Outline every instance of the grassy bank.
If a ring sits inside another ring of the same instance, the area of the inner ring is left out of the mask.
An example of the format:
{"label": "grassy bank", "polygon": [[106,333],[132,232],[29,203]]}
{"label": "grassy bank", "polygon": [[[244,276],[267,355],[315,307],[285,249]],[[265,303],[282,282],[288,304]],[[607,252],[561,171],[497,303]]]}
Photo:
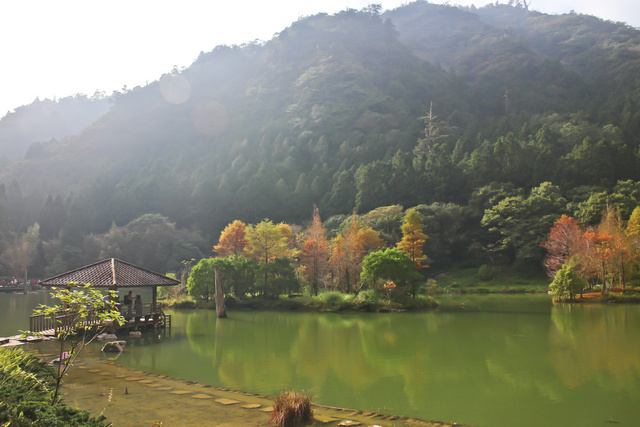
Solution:
{"label": "grassy bank", "polygon": [[437,284],[437,292],[442,293],[514,293],[547,292],[550,280],[544,273],[538,270],[524,270],[511,267],[506,268],[484,266],[480,268],[455,268],[440,272],[432,272],[432,277],[434,277]]}
{"label": "grassy bank", "polygon": [[[258,297],[239,299],[229,296],[225,296],[225,306],[230,309],[251,310],[342,312],[373,312],[410,311],[430,309],[438,306],[437,294],[466,293],[547,293],[550,280],[541,270],[529,270],[512,267],[490,267],[484,266],[480,268],[450,268],[441,271],[433,270],[429,271],[430,277],[420,295],[413,298],[403,295],[389,295],[378,291],[366,290],[356,295],[337,292],[324,292],[317,296],[303,295],[283,296],[270,298]],[[174,308],[202,308],[215,309],[214,301],[197,300],[187,296],[180,296],[176,298],[163,299],[159,302],[165,307]]]}
{"label": "grassy bank", "polygon": [[54,379],[50,367],[33,354],[14,348],[1,348],[0,353],[0,425],[17,426],[51,426],[55,427],[78,426],[96,427],[106,426],[104,417],[92,418],[87,411],[72,408],[61,402],[51,405],[52,391],[55,386]]}
{"label": "grassy bank", "polygon": [[[312,312],[377,312],[425,310],[437,307],[437,302],[433,297],[420,295],[415,298],[407,297],[390,300],[373,291],[364,291],[357,295],[334,292],[321,293],[317,296],[298,295],[273,298],[256,297],[244,299],[238,299],[231,296],[225,296],[225,306],[230,309],[249,310],[307,311]],[[214,300],[204,301],[197,301],[186,297],[179,299],[165,300],[161,301],[163,306],[173,308],[202,308],[215,309]]]}

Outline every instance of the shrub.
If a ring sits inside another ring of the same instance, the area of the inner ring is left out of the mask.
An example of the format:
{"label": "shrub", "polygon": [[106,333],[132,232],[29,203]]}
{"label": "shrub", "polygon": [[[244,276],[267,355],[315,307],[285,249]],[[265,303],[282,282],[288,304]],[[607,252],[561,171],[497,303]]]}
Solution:
{"label": "shrub", "polygon": [[33,354],[25,352],[19,349],[0,349],[0,426],[19,426],[104,426],[105,417],[91,418],[87,411],[72,408],[59,401],[51,405],[50,397],[55,386],[54,375],[50,367]]}
{"label": "shrub", "polygon": [[438,307],[438,302],[434,298],[430,296],[419,295],[415,298],[406,298],[402,301],[403,305],[406,310],[421,310]]}
{"label": "shrub", "polygon": [[337,291],[332,291],[328,292],[322,293],[317,297],[326,305],[337,305],[341,304],[344,298],[344,296],[341,292]]}
{"label": "shrub", "polygon": [[494,275],[493,272],[490,267],[485,264],[483,264],[478,270],[478,278],[483,281],[487,281],[492,279]]}
{"label": "shrub", "polygon": [[431,278],[429,278],[426,283],[425,290],[426,295],[432,296],[438,294],[440,290],[440,288],[438,284],[435,279]]}
{"label": "shrub", "polygon": [[582,293],[586,286],[586,282],[581,278],[578,272],[578,266],[572,259],[564,264],[562,266],[558,271],[553,281],[549,286],[549,294],[552,295],[554,301],[565,301],[569,299],[573,299],[578,294]]}
{"label": "shrub", "polygon": [[313,417],[313,411],[311,407],[311,399],[310,395],[287,391],[283,391],[275,400],[271,417],[271,425],[281,427],[291,427],[298,426],[310,421]]}
{"label": "shrub", "polygon": [[380,296],[379,292],[375,289],[367,289],[360,292],[355,299],[356,304],[369,303],[378,303]]}

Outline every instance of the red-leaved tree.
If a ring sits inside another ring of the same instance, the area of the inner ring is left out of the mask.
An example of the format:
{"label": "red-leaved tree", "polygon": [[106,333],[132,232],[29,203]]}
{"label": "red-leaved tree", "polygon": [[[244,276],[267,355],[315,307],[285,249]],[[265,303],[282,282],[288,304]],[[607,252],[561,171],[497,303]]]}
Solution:
{"label": "red-leaved tree", "polygon": [[547,250],[547,255],[543,262],[549,277],[553,279],[557,272],[568,259],[579,252],[579,246],[583,233],[579,224],[575,219],[566,215],[564,215],[556,221],[550,231],[548,239],[540,245]]}
{"label": "red-leaved tree", "polygon": [[320,219],[318,208],[314,206],[313,217],[312,222],[306,230],[304,240],[301,246],[300,259],[302,264],[305,268],[304,273],[308,280],[314,295],[318,294],[319,284],[323,277],[328,273],[329,267],[328,263],[330,251],[330,246],[326,236],[325,230]]}

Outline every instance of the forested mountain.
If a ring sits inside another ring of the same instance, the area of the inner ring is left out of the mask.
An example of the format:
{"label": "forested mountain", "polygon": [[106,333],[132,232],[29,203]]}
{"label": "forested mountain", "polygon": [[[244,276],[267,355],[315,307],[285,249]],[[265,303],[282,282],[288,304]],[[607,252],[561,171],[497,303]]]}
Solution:
{"label": "forested mountain", "polygon": [[[127,234],[144,222],[164,227],[167,236],[181,232],[180,257],[174,253],[158,256],[177,269],[182,259],[209,253],[222,228],[234,219],[256,223],[266,218],[300,224],[309,220],[315,203],[324,219],[357,211],[363,214],[385,205],[417,206],[424,218],[428,256],[438,264],[462,259],[540,262],[542,241],[554,220],[565,212],[581,217],[584,223],[597,222],[607,195],[616,195],[627,211],[640,200],[638,147],[640,143],[640,32],[629,27],[582,15],[547,15],[507,5],[491,5],[479,9],[436,5],[420,1],[380,14],[377,6],[302,18],[265,43],[216,47],[183,70],[175,69],[149,85],[118,94],[110,111],[73,136],[41,145],[0,172],[3,234],[22,233],[37,220],[43,242],[41,263],[52,272],[122,250]],[[400,216],[393,208],[394,216],[371,220],[390,237],[398,230]],[[327,225],[338,224],[343,217],[333,217]]]}
{"label": "forested mountain", "polygon": [[90,97],[83,95],[77,95],[55,100],[41,100],[37,99],[30,104],[16,108],[14,112],[9,112],[0,119],[0,158],[6,158],[5,162],[21,159],[31,146],[31,156],[38,151],[41,144],[60,139],[78,132],[109,110],[109,99],[102,94],[97,93]]}

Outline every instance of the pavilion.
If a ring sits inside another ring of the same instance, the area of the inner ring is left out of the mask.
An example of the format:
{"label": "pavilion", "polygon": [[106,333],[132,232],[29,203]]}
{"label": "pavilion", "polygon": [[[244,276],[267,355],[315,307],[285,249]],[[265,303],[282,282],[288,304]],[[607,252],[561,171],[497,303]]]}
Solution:
{"label": "pavilion", "polygon": [[[125,327],[138,329],[140,327],[151,326],[155,329],[159,326],[170,326],[170,316],[165,314],[157,302],[157,286],[172,286],[179,285],[179,281],[141,267],[114,258],[110,258],[90,265],[67,272],[39,282],[38,284],[45,287],[72,287],[79,284],[89,284],[93,288],[117,291],[122,288],[129,290],[133,288],[152,288],[152,303],[143,304],[141,309],[135,310],[133,306],[119,306],[121,313],[127,322]],[[33,315],[31,321],[32,330],[37,329],[44,330],[46,325],[39,326]]]}

